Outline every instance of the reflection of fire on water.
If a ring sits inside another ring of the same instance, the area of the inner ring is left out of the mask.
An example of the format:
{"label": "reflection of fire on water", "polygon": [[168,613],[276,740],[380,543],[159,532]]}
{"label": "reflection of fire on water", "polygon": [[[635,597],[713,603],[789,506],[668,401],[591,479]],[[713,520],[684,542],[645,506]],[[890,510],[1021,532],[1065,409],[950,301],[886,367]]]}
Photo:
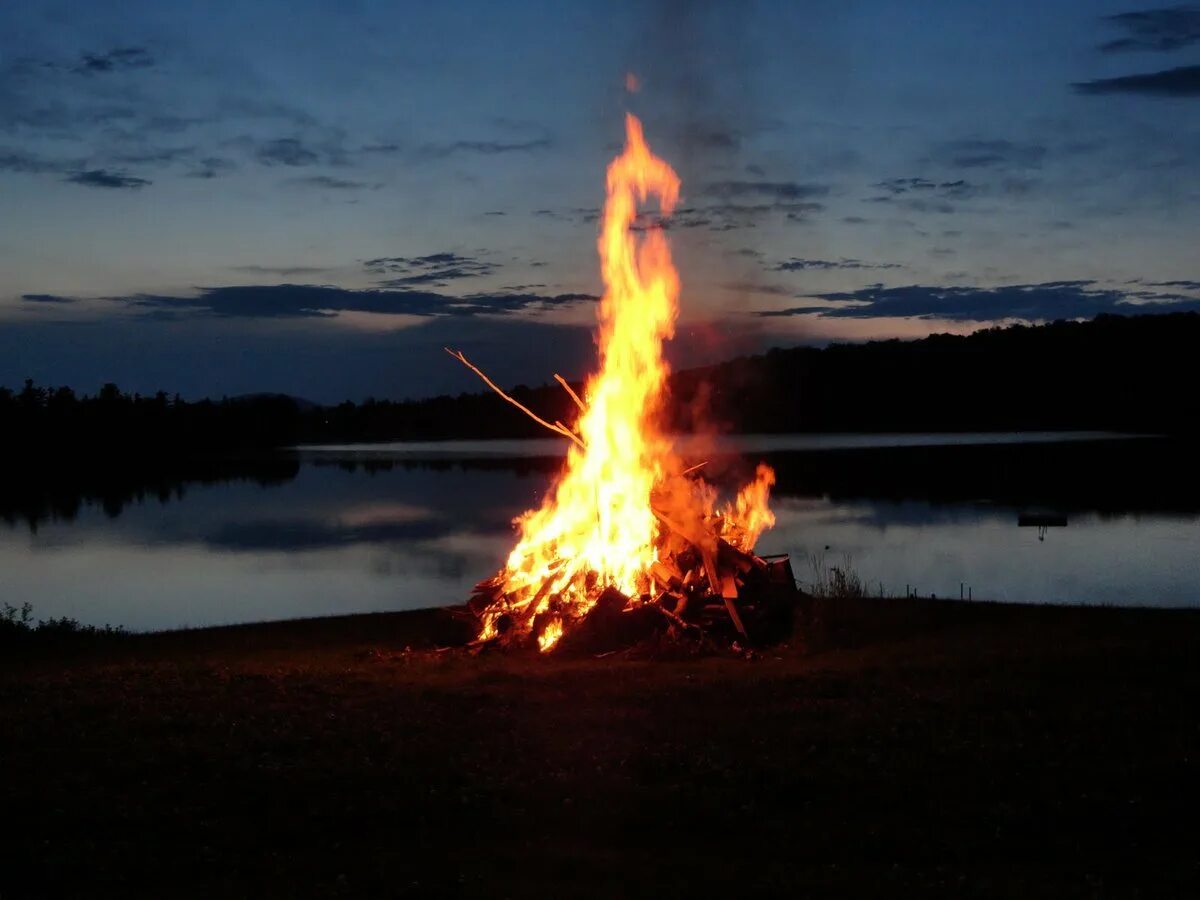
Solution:
{"label": "reflection of fire on water", "polygon": [[633,230],[640,203],[655,195],[663,217],[671,215],[681,183],[673,168],[649,150],[638,118],[626,115],[626,148],[607,167],[607,196],[598,246],[605,289],[599,305],[599,371],[587,380],[581,397],[556,375],[580,410],[576,423],[548,422],[504,394],[460,353],[449,351],[504,397],[541,424],[571,441],[565,466],[542,506],[517,518],[521,537],[500,574],[478,586],[471,606],[481,621],[480,641],[536,645],[548,652],[578,624],[601,615],[650,610],[658,622],[677,631],[701,628],[720,609],[723,620],[746,637],[747,621],[762,617],[771,584],[794,585],[786,558],[770,563],[752,554],[757,537],[775,522],[767,501],[775,473],[764,463],[730,503],[718,506],[716,490],[699,476],[699,467],[686,468],[659,424],[668,370],[662,355],[662,342],[673,335],[680,284],[664,229],[645,229],[638,240]]}

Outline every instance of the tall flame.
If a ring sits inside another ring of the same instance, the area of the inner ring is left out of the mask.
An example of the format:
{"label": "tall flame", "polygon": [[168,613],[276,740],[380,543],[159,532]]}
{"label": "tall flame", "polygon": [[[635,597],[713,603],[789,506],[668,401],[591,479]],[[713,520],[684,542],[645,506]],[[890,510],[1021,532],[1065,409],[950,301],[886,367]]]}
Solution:
{"label": "tall flame", "polygon": [[[565,469],[542,506],[516,519],[521,535],[500,576],[507,602],[484,613],[483,638],[497,634],[497,619],[504,613],[520,620],[521,630],[534,632],[541,650],[550,650],[564,632],[564,622],[586,615],[603,589],[610,586],[635,599],[653,590],[647,572],[657,558],[660,526],[652,504],[651,493],[683,470],[669,438],[660,428],[658,417],[669,370],[662,356],[662,341],[673,337],[681,285],[663,228],[635,230],[639,205],[657,197],[660,215],[668,217],[677,202],[681,181],[671,166],[648,149],[639,119],[627,113],[625,148],[607,169],[607,196],[598,245],[605,291],[598,309],[599,370],[585,385],[581,415],[575,429],[581,441],[569,447]],[[765,503],[774,472],[762,465],[757,477],[724,512],[729,519],[722,536],[749,551],[757,534],[774,521]],[[703,489],[693,500],[698,516],[712,513],[712,497]]]}

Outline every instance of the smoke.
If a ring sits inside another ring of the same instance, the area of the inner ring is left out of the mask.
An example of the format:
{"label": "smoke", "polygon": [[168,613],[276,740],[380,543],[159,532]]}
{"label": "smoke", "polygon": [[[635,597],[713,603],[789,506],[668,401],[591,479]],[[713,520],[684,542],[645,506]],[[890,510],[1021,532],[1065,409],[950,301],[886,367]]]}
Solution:
{"label": "smoke", "polygon": [[752,74],[755,65],[749,26],[757,4],[718,2],[711,0],[659,0],[652,4],[638,4],[639,10],[652,10],[644,18],[648,25],[632,50],[628,66],[644,89],[641,100],[652,106],[654,117],[667,125],[669,146],[663,147],[686,180],[698,176],[708,180],[721,173],[743,168],[742,154],[744,139],[763,123],[757,119]]}
{"label": "smoke", "polygon": [[[636,6],[646,26],[631,48],[627,68],[637,76],[639,91],[626,97],[629,106],[646,120],[650,144],[674,166],[684,182],[680,209],[672,220],[672,242],[685,286],[681,314],[688,327],[675,343],[670,355],[700,356],[706,362],[762,348],[763,323],[744,315],[760,300],[755,291],[763,283],[762,256],[757,246],[767,225],[782,220],[786,213],[771,208],[779,198],[762,194],[762,190],[784,188],[755,155],[755,140],[775,124],[763,108],[763,69],[757,32],[769,25],[769,10],[761,2],[718,2],[714,0],[659,0]],[[723,321],[740,318],[736,328],[707,328],[706,323]]]}

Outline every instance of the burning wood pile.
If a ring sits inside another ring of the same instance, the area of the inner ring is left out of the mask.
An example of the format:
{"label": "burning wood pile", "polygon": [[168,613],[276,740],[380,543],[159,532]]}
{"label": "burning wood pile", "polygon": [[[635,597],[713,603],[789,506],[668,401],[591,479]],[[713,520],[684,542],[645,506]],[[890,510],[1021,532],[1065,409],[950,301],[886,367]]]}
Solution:
{"label": "burning wood pile", "polygon": [[769,641],[789,626],[796,589],[787,557],[757,557],[753,551],[758,536],[775,522],[767,501],[775,473],[763,463],[731,502],[718,506],[717,490],[698,474],[703,465],[685,467],[659,423],[668,373],[661,344],[673,335],[680,285],[663,228],[637,229],[638,204],[657,195],[662,218],[670,217],[681,186],[674,169],[648,150],[639,120],[627,114],[625,150],[608,166],[606,202],[599,243],[605,291],[599,305],[599,371],[587,381],[581,395],[556,374],[580,411],[575,423],[548,422],[504,393],[460,352],[447,350],[501,396],[548,429],[571,441],[565,466],[541,506],[516,519],[521,535],[503,570],[478,586],[469,606],[481,622],[477,645],[535,646],[544,652],[564,645],[592,649],[631,643],[658,630],[677,637],[690,634],[745,641]]}
{"label": "burning wood pile", "polygon": [[[569,561],[561,556],[535,591],[509,591],[506,571],[477,585],[468,606],[483,624],[480,641],[512,646],[537,644],[543,651],[561,642],[562,647],[600,651],[630,644],[664,631],[669,638],[706,638],[726,644],[761,644],[780,639],[788,634],[797,592],[788,555],[760,557],[743,547],[753,546],[753,535],[742,528],[736,518],[718,512],[692,517],[671,514],[665,491],[652,494],[652,509],[658,524],[657,556],[637,578],[635,592],[628,594],[604,581],[593,571],[585,575],[583,588],[591,602],[580,603],[573,595],[574,580],[565,577]],[[752,487],[765,493],[774,479],[770,468],[761,464]],[[690,490],[708,488],[701,481]]]}

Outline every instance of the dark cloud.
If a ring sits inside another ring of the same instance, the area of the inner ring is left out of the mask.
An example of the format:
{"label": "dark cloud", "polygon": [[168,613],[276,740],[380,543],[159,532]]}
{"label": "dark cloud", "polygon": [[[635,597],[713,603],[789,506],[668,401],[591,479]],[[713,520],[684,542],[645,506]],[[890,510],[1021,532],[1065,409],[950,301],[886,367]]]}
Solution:
{"label": "dark cloud", "polygon": [[964,139],[940,143],[934,148],[931,159],[935,162],[955,168],[1039,168],[1047,154],[1047,149],[1044,145],[1033,143],[1018,143],[1001,139]]}
{"label": "dark cloud", "polygon": [[312,176],[287,179],[284,183],[293,186],[335,190],[359,190],[376,188],[380,185],[332,177],[325,175]]}
{"label": "dark cloud", "polygon": [[43,158],[23,151],[11,150],[0,150],[0,171],[6,171],[30,174],[61,173],[79,168],[77,163],[70,163]]}
{"label": "dark cloud", "polygon": [[178,160],[187,158],[195,152],[195,148],[190,146],[182,147],[146,147],[139,149],[115,153],[110,157],[111,161],[124,164],[139,165],[168,164]]}
{"label": "dark cloud", "polygon": [[735,151],[740,147],[742,140],[742,135],[735,129],[703,123],[692,122],[685,124],[681,136],[682,143],[691,150],[710,151]]}
{"label": "dark cloud", "polygon": [[1190,46],[1200,41],[1200,8],[1191,6],[1149,9],[1107,16],[1103,20],[1125,32],[1125,36],[1108,42],[1100,46],[1101,50],[1108,53],[1132,51],[1155,52],[1167,52]]}
{"label": "dark cloud", "polygon": [[326,318],[348,311],[428,317],[468,317],[485,314],[501,315],[528,310],[543,310],[598,299],[588,294],[480,293],[457,297],[427,291],[367,289],[355,290],[319,285],[278,284],[270,285],[227,286],[203,288],[193,297],[141,294],[124,297],[109,298],[153,317],[208,316],[246,318]]}
{"label": "dark cloud", "polygon": [[1173,68],[1157,72],[1074,83],[1073,87],[1078,93],[1090,95],[1101,95],[1125,93],[1169,97],[1179,97],[1200,96],[1200,65]]}
{"label": "dark cloud", "polygon": [[447,267],[442,269],[389,278],[379,283],[384,286],[391,287],[429,286],[444,287],[450,281],[479,276],[486,273],[458,267]]}
{"label": "dark cloud", "polygon": [[[669,216],[652,213],[639,214],[632,228],[639,231],[655,228],[674,229],[705,228],[712,231],[722,232],[755,227],[762,219],[775,215],[792,222],[809,222],[812,215],[825,209],[825,204],[812,201],[790,201],[759,203],[744,203],[730,202],[678,208]],[[599,218],[599,210],[575,210],[581,223],[590,224]]]}
{"label": "dark cloud", "polygon": [[727,290],[739,293],[753,293],[779,296],[796,297],[796,290],[785,286],[752,281],[735,281],[721,284],[720,286]]}
{"label": "dark cloud", "polygon": [[45,294],[23,294],[20,299],[25,302],[45,304],[67,304],[76,302],[75,298],[66,297],[57,295]]}
{"label": "dark cloud", "polygon": [[150,180],[103,169],[94,169],[75,173],[64,179],[68,182],[91,187],[111,189],[139,189],[152,183]]}
{"label": "dark cloud", "polygon": [[105,73],[122,70],[149,68],[154,65],[154,60],[149,51],[142,47],[124,47],[97,54],[87,53],[83,54],[75,70],[84,74]]}
{"label": "dark cloud", "polygon": [[909,317],[969,322],[982,322],[1012,319],[1033,321],[1090,317],[1105,313],[1141,313],[1158,311],[1200,310],[1200,300],[1175,294],[1147,294],[1097,287],[1094,281],[1081,280],[995,287],[933,286],[915,285],[889,288],[877,285],[854,291],[814,295],[820,299],[836,306],[803,306],[780,310],[759,310],[759,316],[789,316],[809,314],[827,318]]}
{"label": "dark cloud", "polygon": [[204,179],[210,179],[222,176],[236,170],[237,166],[230,160],[218,157],[205,157],[199,161],[198,165],[190,171],[186,173],[188,177]]}
{"label": "dark cloud", "polygon": [[771,267],[770,271],[787,272],[814,270],[830,270],[841,269],[850,270],[873,269],[891,269],[900,268],[900,264],[892,263],[869,263],[854,259],[829,260],[793,258]]}
{"label": "dark cloud", "polygon": [[280,165],[292,167],[300,167],[318,164],[321,160],[321,155],[298,139],[294,138],[282,138],[269,141],[258,147],[255,154],[259,161],[266,165]]}
{"label": "dark cloud", "polygon": [[901,206],[910,211],[921,213],[931,213],[952,214],[958,211],[956,206],[942,199],[918,197],[899,198],[894,195],[881,195],[865,199],[865,202],[881,204],[890,204]]}
{"label": "dark cloud", "polygon": [[417,286],[444,287],[450,281],[493,274],[499,267],[497,263],[451,252],[440,252],[416,257],[384,257],[364,261],[363,266],[372,274],[393,276],[379,283],[385,287],[399,288]]}
{"label": "dark cloud", "polygon": [[300,266],[269,266],[250,264],[251,265],[230,266],[231,270],[255,274],[271,274],[286,277],[294,277],[298,275],[312,275],[327,271],[324,267]]}
{"label": "dark cloud", "polygon": [[762,197],[773,198],[780,201],[792,201],[827,196],[830,189],[828,185],[820,184],[804,184],[791,181],[776,182],[768,181],[730,180],[711,183],[706,187],[706,192],[716,197],[727,198]]}
{"label": "dark cloud", "polygon": [[426,144],[419,152],[419,156],[430,159],[440,159],[462,154],[473,154],[489,156],[512,153],[526,153],[548,149],[554,144],[548,136],[521,141],[464,140],[441,144]]}
{"label": "dark cloud", "polygon": [[1188,280],[1170,280],[1172,281],[1152,282],[1144,282],[1151,287],[1167,287],[1186,290],[1200,291],[1200,281]]}
{"label": "dark cloud", "polygon": [[402,152],[403,148],[397,143],[379,143],[375,144],[365,145],[358,149],[360,154],[367,155],[381,155],[385,156],[398,154]]}
{"label": "dark cloud", "polygon": [[961,197],[970,195],[977,192],[978,187],[962,179],[951,181],[944,181],[938,182],[919,177],[890,178],[874,185],[892,195],[911,194],[928,194],[944,197]]}

